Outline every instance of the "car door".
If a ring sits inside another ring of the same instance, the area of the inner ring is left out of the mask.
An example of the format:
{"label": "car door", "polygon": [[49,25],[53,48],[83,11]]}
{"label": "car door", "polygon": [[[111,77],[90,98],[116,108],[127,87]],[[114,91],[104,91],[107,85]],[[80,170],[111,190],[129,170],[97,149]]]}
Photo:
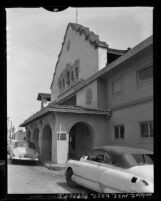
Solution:
{"label": "car door", "polygon": [[104,157],[104,152],[102,151],[96,151],[94,150],[89,156],[87,159],[88,160],[81,161],[78,172],[79,176],[79,180],[80,184],[86,187],[95,191],[100,192],[100,188],[98,180],[98,168],[100,164]]}
{"label": "car door", "polygon": [[101,163],[100,164],[98,168],[98,179],[100,183],[100,188],[101,192],[108,193],[126,193],[130,191],[130,188],[132,184],[131,181],[131,175],[125,172],[127,170],[120,167],[113,163],[112,156],[107,152],[105,152],[104,159],[105,160]]}

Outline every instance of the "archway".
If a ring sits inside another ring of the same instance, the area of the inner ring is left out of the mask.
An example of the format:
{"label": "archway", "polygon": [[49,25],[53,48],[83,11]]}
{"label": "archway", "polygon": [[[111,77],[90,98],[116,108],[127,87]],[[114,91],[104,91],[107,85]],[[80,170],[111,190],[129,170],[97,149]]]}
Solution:
{"label": "archway", "polygon": [[39,148],[39,129],[37,128],[35,128],[33,133],[32,142],[35,144],[35,148],[38,152]]}
{"label": "archway", "polygon": [[31,141],[31,132],[29,131],[28,130],[27,134],[26,138],[27,136],[27,141]]}
{"label": "archway", "polygon": [[52,144],[52,133],[51,129],[49,125],[45,125],[47,126],[44,126],[41,139],[41,155],[40,155],[42,159],[51,160]]}
{"label": "archway", "polygon": [[72,159],[78,159],[83,155],[88,155],[93,145],[94,139],[94,131],[92,127],[87,123],[83,122],[79,122],[79,123],[74,124],[70,130],[69,135],[69,148],[68,157]]}

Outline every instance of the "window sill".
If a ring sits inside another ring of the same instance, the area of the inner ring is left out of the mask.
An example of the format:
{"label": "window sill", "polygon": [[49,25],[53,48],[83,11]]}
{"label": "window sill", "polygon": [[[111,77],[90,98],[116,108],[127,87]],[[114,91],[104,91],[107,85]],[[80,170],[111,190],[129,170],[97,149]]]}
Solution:
{"label": "window sill", "polygon": [[123,89],[122,91],[116,92],[112,92],[112,96],[115,97],[122,95],[123,95]]}

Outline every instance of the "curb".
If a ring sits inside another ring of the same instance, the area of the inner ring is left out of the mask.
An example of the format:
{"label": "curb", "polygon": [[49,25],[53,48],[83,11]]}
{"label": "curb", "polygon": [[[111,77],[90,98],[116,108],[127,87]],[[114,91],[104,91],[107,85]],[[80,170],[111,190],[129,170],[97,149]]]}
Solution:
{"label": "curb", "polygon": [[66,164],[61,164],[63,165],[59,164],[52,164],[46,163],[42,161],[39,161],[41,166],[48,168],[50,170],[55,170],[57,171],[64,170],[65,172]]}

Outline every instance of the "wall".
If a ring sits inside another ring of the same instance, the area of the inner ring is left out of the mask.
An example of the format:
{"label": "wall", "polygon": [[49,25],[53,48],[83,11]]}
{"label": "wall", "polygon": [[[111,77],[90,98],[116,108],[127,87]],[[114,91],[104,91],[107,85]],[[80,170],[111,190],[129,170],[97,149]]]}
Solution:
{"label": "wall", "polygon": [[[120,65],[117,70],[112,71],[114,72],[109,73],[107,80],[108,83],[107,88],[107,95],[110,109],[111,108],[112,109],[119,105],[126,103],[131,102],[135,100],[141,99],[152,96],[153,94],[153,80],[144,85],[138,85],[137,80],[137,70],[143,66],[147,66],[152,64],[152,49],[147,49],[143,54],[137,55],[131,59],[124,63]],[[112,91],[112,82],[118,78],[122,77],[123,85],[123,90],[121,93],[117,94],[113,94]]]}
{"label": "wall", "polygon": [[[95,81],[91,83],[85,87],[79,90],[76,95],[76,102],[78,106],[80,106],[92,108],[97,108],[97,80],[95,80]],[[87,95],[88,97],[87,99],[91,99],[89,101],[89,104],[86,103],[86,98]],[[90,95],[87,94],[88,92],[88,90],[92,91],[88,94]]]}
{"label": "wall", "polygon": [[[141,139],[140,135],[139,126],[139,122],[144,121],[153,120],[153,101],[148,101],[150,102],[144,102],[144,103],[125,108],[120,109],[112,112],[112,116],[109,120],[107,124],[107,144],[127,145],[136,146],[134,147],[144,148],[148,149],[153,150],[153,140],[147,139],[145,140]],[[117,125],[119,124],[124,124],[125,132],[125,139],[122,141],[118,141],[114,140],[114,134],[113,125]]]}
{"label": "wall", "polygon": [[[74,64],[75,60],[79,59],[80,61],[80,69],[79,78],[86,79],[98,71],[98,49],[95,49],[93,45],[90,44],[88,40],[85,40],[85,38],[84,34],[80,35],[74,31],[73,31],[71,27],[69,26],[67,33],[66,38],[62,51],[56,70],[56,74],[54,80],[53,87],[51,90],[51,101],[52,101],[56,100],[58,95],[59,95],[58,82],[59,77],[61,73],[65,68],[67,63],[69,63],[72,65]],[[69,40],[70,40],[70,47],[69,51],[66,50],[66,46]]]}

